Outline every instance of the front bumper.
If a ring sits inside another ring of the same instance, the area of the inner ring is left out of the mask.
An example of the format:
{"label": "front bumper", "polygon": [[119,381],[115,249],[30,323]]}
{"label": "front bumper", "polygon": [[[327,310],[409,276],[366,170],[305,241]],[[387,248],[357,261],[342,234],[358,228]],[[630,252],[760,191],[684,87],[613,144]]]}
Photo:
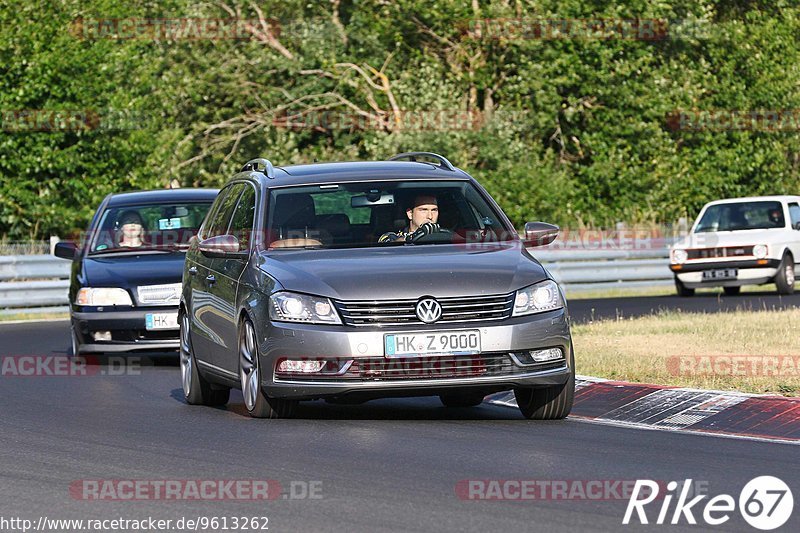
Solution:
{"label": "front bumper", "polygon": [[[765,259],[759,260],[690,262],[679,265],[670,265],[671,270],[675,273],[678,279],[688,288],[721,287],[727,287],[749,285],[758,285],[771,282],[777,273],[781,261],[776,259]],[[736,279],[703,279],[703,272],[723,269],[738,269]]]}
{"label": "front bumper", "polygon": [[[178,306],[155,306],[143,308],[126,308],[122,310],[108,310],[109,308],[84,307],[80,308],[73,307],[71,314],[72,323],[81,353],[113,353],[139,351],[170,351],[179,349],[179,329],[153,330],[146,330],[146,315],[150,313],[178,313]],[[112,341],[95,341],[91,334],[98,331],[111,331]]]}
{"label": "front bumper", "polygon": [[[373,397],[434,395],[452,389],[476,389],[493,392],[522,387],[556,385],[565,383],[574,372],[568,318],[565,309],[476,325],[422,325],[364,329],[345,326],[328,326],[270,322],[260,340],[262,387],[269,397],[299,399],[351,396]],[[387,358],[384,353],[384,335],[394,333],[456,331],[479,330],[481,334],[481,352],[467,355]],[[355,367],[363,370],[340,375],[275,376],[276,363],[283,358],[352,360]],[[508,352],[540,349],[561,348],[564,358],[547,364],[519,365]]]}

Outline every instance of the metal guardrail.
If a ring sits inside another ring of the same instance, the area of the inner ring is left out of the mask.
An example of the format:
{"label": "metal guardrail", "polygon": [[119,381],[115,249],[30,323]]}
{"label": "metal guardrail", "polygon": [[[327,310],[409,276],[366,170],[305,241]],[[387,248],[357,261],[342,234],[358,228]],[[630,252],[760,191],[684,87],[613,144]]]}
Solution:
{"label": "metal guardrail", "polygon": [[[622,250],[618,249],[592,250],[548,250],[532,249],[531,253],[548,269],[556,280],[564,286],[567,292],[660,286],[673,284],[673,276],[668,267],[668,252],[666,248],[643,250]],[[23,255],[19,256],[0,256],[0,308],[18,308],[52,306],[62,306],[68,303],[68,291],[71,262],[48,255]]]}

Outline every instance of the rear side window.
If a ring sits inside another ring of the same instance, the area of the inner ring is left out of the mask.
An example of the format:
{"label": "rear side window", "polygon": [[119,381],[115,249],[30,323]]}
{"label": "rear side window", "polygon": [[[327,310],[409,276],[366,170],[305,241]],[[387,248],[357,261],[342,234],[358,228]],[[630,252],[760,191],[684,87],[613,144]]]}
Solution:
{"label": "rear side window", "polygon": [[218,201],[218,206],[212,214],[207,227],[204,231],[204,238],[208,238],[226,234],[228,229],[230,220],[238,199],[245,185],[240,183],[225,188],[220,194]]}
{"label": "rear side window", "polygon": [[800,207],[797,203],[789,204],[789,209],[791,224],[793,228],[797,229],[797,225],[800,223]]}

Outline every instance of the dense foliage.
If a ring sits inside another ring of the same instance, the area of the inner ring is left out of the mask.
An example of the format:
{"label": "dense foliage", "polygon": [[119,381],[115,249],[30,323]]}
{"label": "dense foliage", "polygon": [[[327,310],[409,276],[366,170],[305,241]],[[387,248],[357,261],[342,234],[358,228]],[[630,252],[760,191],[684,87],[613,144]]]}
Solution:
{"label": "dense foliage", "polygon": [[[786,0],[556,0],[485,2],[410,0],[220,2],[130,0],[124,7],[112,0],[62,0],[47,8],[29,0],[1,0],[0,39],[0,236],[13,239],[41,238],[82,228],[103,196],[111,191],[164,187],[175,179],[184,186],[219,185],[248,158],[263,156],[278,164],[331,160],[381,159],[403,150],[439,151],[482,181],[517,224],[537,218],[569,226],[672,221],[683,215],[693,216],[704,201],[724,196],[800,193],[800,90],[799,7]],[[188,34],[151,38],[163,20],[193,20],[238,18],[243,29],[239,39],[185,38]],[[687,121],[679,111],[723,113],[780,112],[781,121],[769,116],[738,128],[719,121]],[[654,38],[640,27],[622,35],[610,21],[662,20]],[[151,21],[148,29],[128,34],[120,21]],[[605,20],[604,38],[585,32],[590,20]],[[573,21],[565,36],[550,33],[563,20]],[[113,26],[96,25],[97,19],[113,19]]]}

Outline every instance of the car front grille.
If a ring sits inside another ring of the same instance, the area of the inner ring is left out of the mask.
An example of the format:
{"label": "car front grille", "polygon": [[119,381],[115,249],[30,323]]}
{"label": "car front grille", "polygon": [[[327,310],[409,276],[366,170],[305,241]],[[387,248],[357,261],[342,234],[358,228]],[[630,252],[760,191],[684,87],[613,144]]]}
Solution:
{"label": "car front grille", "polygon": [[180,282],[174,284],[154,285],[137,287],[137,297],[140,305],[175,305],[176,307],[180,300],[182,285]]}
{"label": "car front grille", "polygon": [[753,246],[735,246],[733,247],[717,247],[709,248],[687,249],[687,255],[688,259],[728,258],[735,258],[752,256],[753,252]]}
{"label": "car front grille", "polygon": [[[424,324],[416,315],[415,308],[418,300],[401,300],[343,301],[333,301],[341,315],[345,324],[353,326],[394,326],[412,324]],[[436,298],[442,308],[442,317],[435,323],[482,322],[500,320],[509,318],[512,312],[515,293],[487,296]]]}
{"label": "car front grille", "polygon": [[372,357],[355,359],[345,372],[338,374],[304,374],[281,375],[276,373],[275,380],[308,381],[358,381],[362,382],[437,379],[453,379],[483,377],[500,377],[526,374],[564,368],[566,363],[564,358],[537,364],[521,366],[515,363],[508,353],[485,353],[472,355],[388,358],[384,357]]}

